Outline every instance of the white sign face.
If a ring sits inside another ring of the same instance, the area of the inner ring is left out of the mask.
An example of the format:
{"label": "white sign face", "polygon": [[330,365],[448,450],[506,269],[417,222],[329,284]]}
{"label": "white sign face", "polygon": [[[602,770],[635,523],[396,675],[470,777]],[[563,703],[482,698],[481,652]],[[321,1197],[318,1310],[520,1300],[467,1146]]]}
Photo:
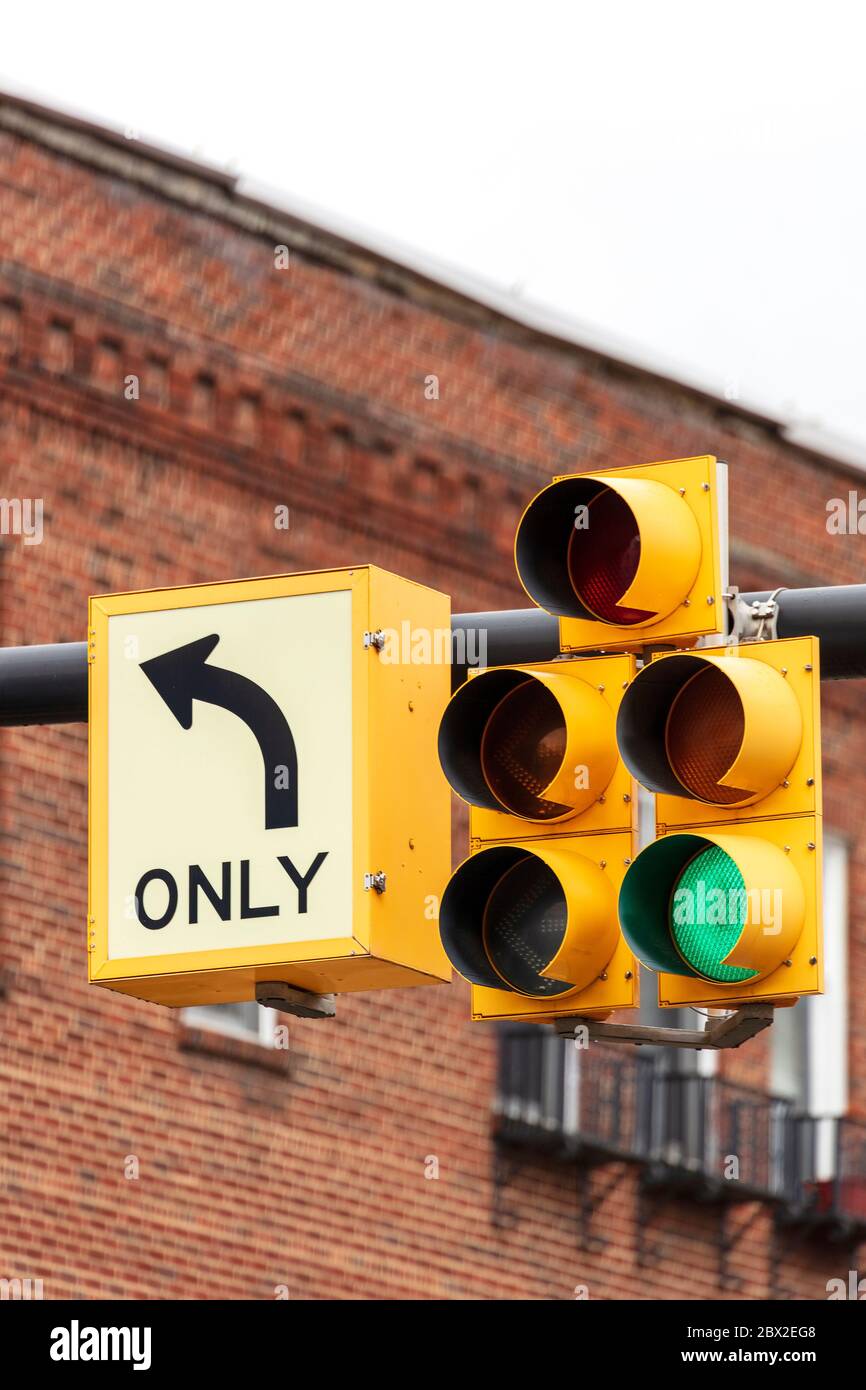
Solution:
{"label": "white sign face", "polygon": [[352,924],[352,598],[349,589],[111,616],[108,620],[108,954],[109,960],[350,937]]}

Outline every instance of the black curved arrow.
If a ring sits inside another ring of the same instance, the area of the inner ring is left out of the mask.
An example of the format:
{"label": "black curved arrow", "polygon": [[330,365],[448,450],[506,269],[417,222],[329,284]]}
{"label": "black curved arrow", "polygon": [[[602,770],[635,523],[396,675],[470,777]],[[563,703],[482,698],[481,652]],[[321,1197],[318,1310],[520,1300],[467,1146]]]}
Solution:
{"label": "black curved arrow", "polygon": [[[290,727],[279,706],[264,689],[248,678],[234,671],[205,664],[219,640],[219,634],[212,634],[140,663],[142,670],[183,728],[191,729],[194,699],[223,707],[236,715],[249,727],[259,744],[265,771],[265,825],[266,829],[292,827],[298,824],[298,773],[296,747]],[[278,769],[288,769],[288,786],[276,786]]]}

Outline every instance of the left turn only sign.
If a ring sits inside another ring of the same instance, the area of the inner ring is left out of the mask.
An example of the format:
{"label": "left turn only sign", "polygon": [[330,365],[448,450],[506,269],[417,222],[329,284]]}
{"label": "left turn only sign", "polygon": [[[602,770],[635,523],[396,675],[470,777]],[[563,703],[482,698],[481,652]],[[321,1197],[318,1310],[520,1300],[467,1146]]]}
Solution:
{"label": "left turn only sign", "polygon": [[[101,597],[90,601],[90,832],[88,952],[90,981],[173,1006],[254,999],[257,982],[277,980],[319,993],[430,983],[451,974],[438,940],[436,896],[450,869],[449,795],[436,756],[436,728],[450,688],[450,609],[447,597],[371,566]],[[405,641],[406,622],[429,640]],[[388,643],[389,630],[405,639]]]}

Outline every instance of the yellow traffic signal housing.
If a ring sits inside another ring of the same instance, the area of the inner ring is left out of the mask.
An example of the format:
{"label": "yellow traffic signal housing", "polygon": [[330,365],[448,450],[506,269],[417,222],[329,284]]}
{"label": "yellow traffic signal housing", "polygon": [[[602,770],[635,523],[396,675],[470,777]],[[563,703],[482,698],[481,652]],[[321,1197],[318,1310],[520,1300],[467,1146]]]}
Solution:
{"label": "yellow traffic signal housing", "polygon": [[603,1015],[638,1002],[635,961],[618,928],[616,902],[621,879],[634,853],[635,785],[618,754],[615,738],[616,712],[635,669],[634,657],[624,655],[475,671],[453,696],[443,716],[439,736],[439,760],[452,787],[470,806],[470,857],[455,871],[442,896],[439,916],[441,940],[454,967],[472,984],[472,1017],[542,1021],[573,1014]]}
{"label": "yellow traffic signal housing", "polygon": [[640,853],[624,878],[619,900],[621,928],[639,958],[658,973],[661,1005],[727,1006],[761,1000],[789,1001],[822,991],[820,688],[818,639],[807,637],[656,656],[635,678],[620,706],[617,730],[622,757],[640,783],[656,793],[657,840]]}
{"label": "yellow traffic signal housing", "polygon": [[708,455],[557,478],[532,500],[520,521],[515,540],[515,562],[522,585],[536,604],[559,617],[561,651],[576,652],[614,647],[637,650],[656,643],[690,647],[699,638],[719,632],[723,623],[722,570],[719,517],[726,507],[726,467]]}

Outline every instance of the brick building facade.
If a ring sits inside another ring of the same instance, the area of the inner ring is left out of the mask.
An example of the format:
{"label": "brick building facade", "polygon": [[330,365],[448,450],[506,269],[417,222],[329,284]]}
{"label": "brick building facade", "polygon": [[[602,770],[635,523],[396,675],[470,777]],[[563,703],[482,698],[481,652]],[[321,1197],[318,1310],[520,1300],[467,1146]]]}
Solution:
{"label": "brick building facade", "polygon": [[[370,561],[452,593],[455,611],[523,606],[510,549],[521,507],[552,474],[712,451],[731,463],[733,581],[745,589],[861,581],[866,537],[827,535],[827,501],[864,485],[854,469],[791,444],[779,424],[568,340],[279,210],[243,197],[232,179],[13,99],[0,98],[0,476],[4,498],[44,499],[42,543],[5,534],[0,555],[2,645],[83,639],[88,594]],[[769,1180],[751,1202],[709,1201],[684,1161],[654,1168],[634,1147],[510,1145],[493,1136],[500,1044],[496,1031],[469,1023],[465,985],[341,998],[335,1022],[289,1021],[289,1052],[260,1045],[239,1016],[236,1033],[86,986],[86,730],[76,726],[3,731],[0,932],[0,1276],[42,1278],[46,1297],[305,1298],[574,1298],[576,1288],[595,1298],[827,1297],[827,1280],[863,1266],[857,1222],[799,1222]],[[824,686],[825,820],[847,868],[848,1112],[866,1120],[866,1023],[857,1002],[866,981],[866,736],[859,683]],[[781,1076],[803,1074],[795,1111],[815,1106],[807,1081],[823,1061],[799,1056],[820,1030],[789,1026],[780,1043],[764,1035],[721,1061],[718,1082],[755,1099],[750,1114],[770,1115],[766,1097]],[[847,1169],[842,1214],[866,1210],[855,1155]],[[635,1084],[634,1059],[604,1060],[621,1088]],[[626,1093],[607,1087],[599,1064],[599,1107]],[[274,529],[276,506],[290,507],[290,529]],[[709,1086],[692,1071],[676,1090]]]}

